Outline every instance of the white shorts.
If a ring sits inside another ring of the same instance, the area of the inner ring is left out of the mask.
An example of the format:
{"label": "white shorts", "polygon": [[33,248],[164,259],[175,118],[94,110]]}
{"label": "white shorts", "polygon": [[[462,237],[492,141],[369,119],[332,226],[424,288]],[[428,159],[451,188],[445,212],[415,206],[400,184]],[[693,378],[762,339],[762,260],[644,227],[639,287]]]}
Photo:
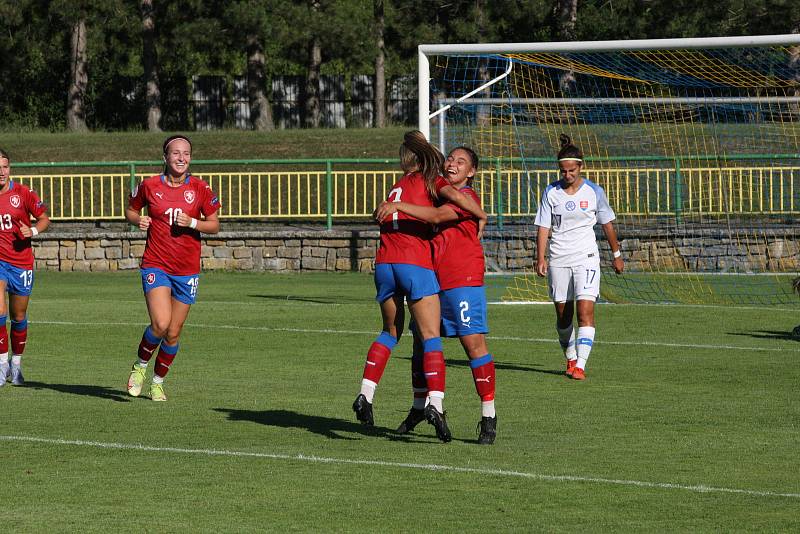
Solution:
{"label": "white shorts", "polygon": [[576,300],[587,300],[596,301],[599,296],[601,271],[599,263],[589,263],[582,266],[564,267],[548,267],[548,280],[550,296],[553,302],[561,303]]}

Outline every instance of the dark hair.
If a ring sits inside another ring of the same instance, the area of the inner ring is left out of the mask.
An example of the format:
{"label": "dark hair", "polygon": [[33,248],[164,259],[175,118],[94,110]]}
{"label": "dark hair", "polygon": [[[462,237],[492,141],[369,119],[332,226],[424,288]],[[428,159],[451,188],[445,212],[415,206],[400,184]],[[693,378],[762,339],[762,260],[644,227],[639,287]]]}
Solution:
{"label": "dark hair", "polygon": [[10,161],[11,161],[11,159],[8,153],[8,152],[1,148],[0,149],[0,158],[4,158]]}
{"label": "dark hair", "polygon": [[448,156],[452,155],[456,150],[460,150],[464,151],[469,155],[471,162],[473,168],[478,169],[479,163],[479,159],[477,155],[474,150],[469,147],[465,146],[458,146],[449,151]]}
{"label": "dark hair", "polygon": [[444,156],[438,149],[429,143],[422,132],[416,130],[405,133],[404,140],[400,147],[400,153],[401,167],[405,173],[415,169],[425,177],[426,186],[432,197],[437,198],[435,185],[436,179],[443,173]]}
{"label": "dark hair", "polygon": [[174,135],[169,137],[163,142],[162,149],[163,155],[165,162],[163,173],[165,176],[168,170],[166,163],[166,159],[168,148],[171,143],[176,140],[184,140],[189,144],[191,152],[192,146],[191,140],[187,136],[183,135]]}
{"label": "dark hair", "polygon": [[576,158],[582,160],[584,159],[583,152],[577,146],[573,145],[570,137],[565,134],[560,134],[559,137],[560,146],[561,146],[557,156],[559,160],[563,158]]}

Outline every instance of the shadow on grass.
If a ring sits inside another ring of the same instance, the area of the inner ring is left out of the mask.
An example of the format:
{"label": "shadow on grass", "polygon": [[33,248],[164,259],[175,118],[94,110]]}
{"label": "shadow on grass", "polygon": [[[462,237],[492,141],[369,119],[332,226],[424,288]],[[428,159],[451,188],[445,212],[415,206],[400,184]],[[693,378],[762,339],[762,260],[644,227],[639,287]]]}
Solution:
{"label": "shadow on grass", "polygon": [[770,339],[800,342],[800,337],[794,336],[791,331],[757,330],[759,331],[747,332],[729,332],[730,335],[743,336],[761,339]]}
{"label": "shadow on grass", "polygon": [[316,297],[307,297],[288,295],[251,294],[247,297],[265,299],[277,301],[283,301],[300,302],[320,304],[337,304],[370,303],[374,302],[374,299],[359,297],[350,297],[342,295],[334,295],[327,297],[318,296]]}
{"label": "shadow on grass", "polygon": [[[542,369],[535,365],[506,364],[495,361],[495,369],[500,370],[531,372],[563,376],[565,374],[565,370]],[[446,367],[469,367],[469,361],[465,359],[459,360],[446,360]],[[411,358],[410,356],[398,356],[398,358],[406,360],[410,362]]]}
{"label": "shadow on grass", "polygon": [[36,389],[42,389],[56,391],[62,393],[94,397],[110,400],[117,402],[129,402],[131,400],[126,391],[113,389],[102,386],[78,384],[50,384],[30,381],[26,381],[24,387]]}
{"label": "shadow on grass", "polygon": [[230,421],[247,421],[274,427],[306,429],[310,432],[332,439],[341,439],[350,440],[357,439],[340,435],[339,433],[356,433],[364,435],[382,437],[392,440],[407,441],[406,437],[395,434],[391,429],[377,426],[368,427],[356,422],[321,416],[309,415],[287,410],[243,410],[237,409],[215,408],[214,411],[226,414]]}
{"label": "shadow on grass", "polygon": [[[368,427],[356,422],[333,418],[303,414],[287,410],[247,410],[220,408],[213,408],[217,412],[226,414],[230,421],[247,421],[274,427],[306,429],[310,432],[332,439],[355,440],[341,435],[337,432],[356,433],[367,436],[382,437],[391,441],[425,443],[439,443],[433,428],[424,423],[420,425],[430,429],[430,435],[413,433],[401,435],[386,427]],[[467,443],[476,443],[477,439],[459,439],[454,437],[452,441],[459,441]]]}

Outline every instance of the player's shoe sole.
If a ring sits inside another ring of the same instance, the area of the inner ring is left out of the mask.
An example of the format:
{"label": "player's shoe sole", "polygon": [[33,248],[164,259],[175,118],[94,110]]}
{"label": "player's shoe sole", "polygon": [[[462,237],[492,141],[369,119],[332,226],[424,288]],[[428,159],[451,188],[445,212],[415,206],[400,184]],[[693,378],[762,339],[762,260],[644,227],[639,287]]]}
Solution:
{"label": "player's shoe sole", "polygon": [[401,434],[406,434],[410,432],[420,423],[426,420],[425,411],[424,409],[411,408],[405,420],[400,424],[396,430],[396,433]]}
{"label": "player's shoe sole", "polygon": [[359,394],[356,398],[352,406],[352,408],[356,415],[358,421],[367,426],[373,426],[374,422],[372,404],[368,402],[366,398],[363,394]]}
{"label": "player's shoe sole", "polygon": [[137,397],[140,395],[145,381],[146,369],[134,364],[130,373],[127,385],[127,390],[130,396]]}
{"label": "player's shoe sole", "polygon": [[571,375],[572,380],[585,380],[586,378],[584,369],[581,369],[577,367],[576,366]]}
{"label": "player's shoe sole", "polygon": [[445,413],[440,413],[434,406],[429,404],[425,409],[425,416],[428,423],[434,426],[438,439],[445,443],[450,442],[452,438],[451,434],[446,421]]}
{"label": "player's shoe sole", "polygon": [[497,417],[483,417],[479,423],[480,431],[478,441],[479,444],[486,445],[490,445],[494,443],[496,437]]}
{"label": "player's shoe sole", "polygon": [[566,367],[565,375],[571,378],[573,373],[577,363],[577,358],[573,360],[567,360]]}
{"label": "player's shoe sole", "polygon": [[159,383],[152,383],[150,387],[150,397],[152,401],[163,402],[168,400],[166,396],[163,388],[163,384]]}

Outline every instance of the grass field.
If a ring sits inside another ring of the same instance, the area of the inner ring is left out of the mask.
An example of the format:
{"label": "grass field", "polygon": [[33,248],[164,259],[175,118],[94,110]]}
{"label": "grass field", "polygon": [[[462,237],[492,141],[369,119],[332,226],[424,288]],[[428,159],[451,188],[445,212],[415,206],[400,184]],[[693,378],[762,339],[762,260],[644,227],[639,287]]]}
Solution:
{"label": "grass field", "polygon": [[2,482],[7,499],[1,519],[7,531],[476,531],[797,531],[800,527],[800,474],[796,466],[800,404],[796,394],[800,346],[787,334],[798,321],[795,312],[767,308],[601,305],[598,310],[598,336],[584,383],[563,377],[551,306],[490,306],[490,346],[498,365],[498,439],[493,447],[475,444],[479,404],[463,354],[455,343],[447,340],[448,392],[445,401],[454,441],[442,445],[426,423],[408,438],[392,434],[410,404],[409,339],[401,340],[376,395],[374,433],[357,424],[349,406],[358,390],[365,351],[380,327],[369,275],[277,275],[208,273],[202,277],[199,300],[192,310],[175,364],[166,382],[167,404],[127,396],[124,385],[147,316],[136,273],[94,274],[40,272],[31,305],[29,343],[24,362],[27,386],[0,388],[4,456]]}

